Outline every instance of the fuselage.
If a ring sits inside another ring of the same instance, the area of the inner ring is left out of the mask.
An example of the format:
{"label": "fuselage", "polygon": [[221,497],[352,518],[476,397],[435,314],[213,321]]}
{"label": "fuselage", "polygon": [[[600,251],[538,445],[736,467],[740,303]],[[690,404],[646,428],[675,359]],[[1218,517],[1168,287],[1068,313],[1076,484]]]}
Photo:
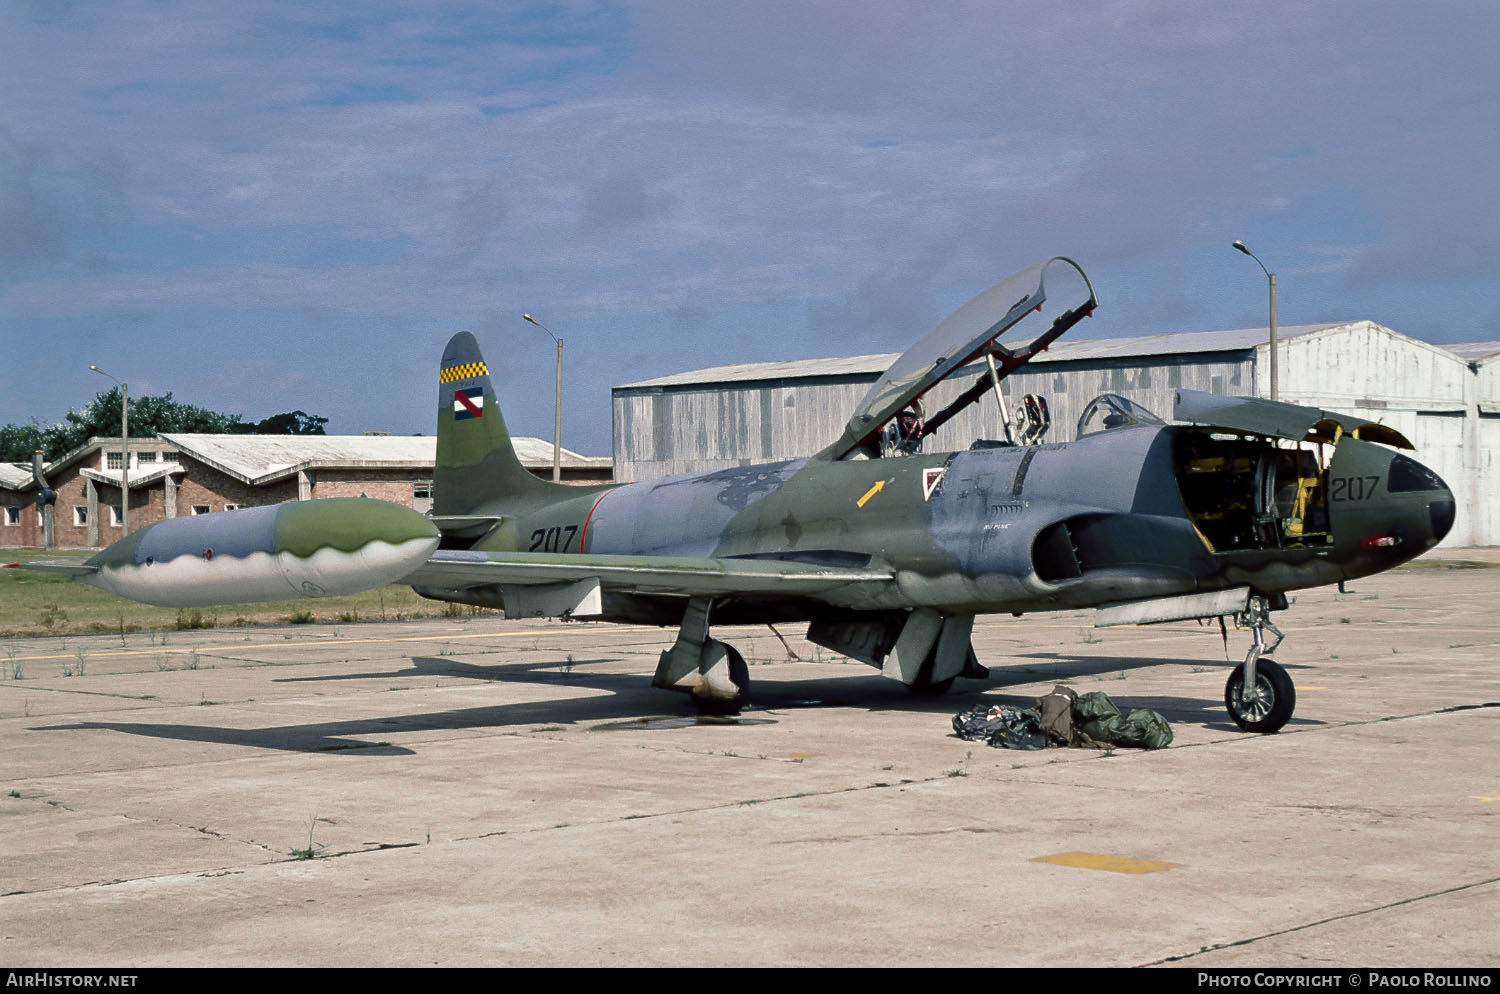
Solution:
{"label": "fuselage", "polygon": [[1064,609],[1248,585],[1263,595],[1328,584],[1387,569],[1434,546],[1452,526],[1454,499],[1441,480],[1420,464],[1383,446],[1346,437],[1320,455],[1257,437],[1177,425],[1120,428],[1052,445],[1002,446],[870,460],[780,462],[638,482],[551,502],[533,501],[490,508],[514,524],[491,540],[521,551],[667,556],[765,557],[844,565],[878,564],[894,570],[897,583],[878,590],[838,591],[800,605],[779,602],[766,616],[816,616],[826,609],[862,611],[924,606],[955,614]]}

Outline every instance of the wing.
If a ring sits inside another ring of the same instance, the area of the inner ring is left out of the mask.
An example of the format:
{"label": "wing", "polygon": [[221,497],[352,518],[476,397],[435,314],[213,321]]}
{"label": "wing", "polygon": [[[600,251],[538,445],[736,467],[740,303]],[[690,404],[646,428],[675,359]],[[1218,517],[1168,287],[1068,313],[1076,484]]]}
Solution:
{"label": "wing", "polygon": [[63,574],[75,579],[92,575],[98,572],[99,567],[87,564],[81,561],[36,561],[34,562],[15,562],[3,564],[4,568],[14,568],[33,571]]}
{"label": "wing", "polygon": [[450,589],[495,584],[527,587],[597,581],[602,589],[630,593],[712,596],[724,594],[813,595],[853,585],[894,583],[894,571],[876,566],[848,567],[774,559],[756,559],[467,551],[447,550],[437,552],[420,568],[401,581],[413,586]]}

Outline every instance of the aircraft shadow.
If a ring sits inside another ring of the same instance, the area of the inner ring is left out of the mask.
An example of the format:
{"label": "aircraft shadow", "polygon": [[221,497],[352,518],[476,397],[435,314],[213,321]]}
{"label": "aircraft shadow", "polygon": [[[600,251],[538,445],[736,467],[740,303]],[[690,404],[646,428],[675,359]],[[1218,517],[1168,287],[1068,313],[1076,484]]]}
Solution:
{"label": "aircraft shadow", "polygon": [[[696,709],[685,695],[654,688],[641,675],[592,672],[589,665],[615,661],[607,659],[476,665],[447,657],[412,657],[412,667],[371,673],[291,678],[277,682],[298,682],[448,676],[507,683],[577,687],[605,694],[556,700],[517,702],[432,712],[253,728],[238,728],[201,724],[90,721],[33,727],[34,731],[108,730],[154,738],[297,752],[363,756],[414,755],[415,749],[391,744],[386,738],[397,733],[557,724],[566,725],[696,716]],[[748,718],[790,710],[858,708],[872,712],[893,711],[952,715],[973,706],[980,693],[985,701],[1028,707],[1035,703],[1032,695],[984,694],[1010,683],[1036,683],[1034,670],[1007,681],[1007,669],[999,666],[988,681],[959,679],[950,695],[920,698],[877,674],[786,682],[755,681],[752,669],[752,702],[743,713]],[[1123,711],[1146,706],[1158,711],[1170,722],[1186,722],[1233,729],[1218,700],[1110,696]],[[1130,662],[1140,666],[1181,660],[1099,661],[1042,654],[1061,661],[1059,672],[1045,675],[1059,683],[1090,674],[1089,666],[1104,665],[1116,672]],[[1107,688],[1091,684],[1073,687],[1080,692]]]}
{"label": "aircraft shadow", "polygon": [[568,671],[569,667],[618,661],[618,657],[603,657],[595,659],[574,660],[570,663],[551,662],[534,664],[472,664],[450,657],[411,657],[412,666],[392,671],[277,678],[272,683],[310,683],[422,677],[451,677],[474,680],[494,681],[506,679],[503,670],[512,669],[526,670],[537,679],[527,682],[546,682],[549,674],[557,677],[559,683],[575,682]]}
{"label": "aircraft shadow", "polygon": [[[1223,670],[1227,679],[1228,672],[1243,662],[1243,656],[1227,660],[1209,657],[1197,660],[1187,660],[1177,657],[1105,657],[1076,655],[1063,652],[1032,652],[1005,657],[1006,659],[1036,661],[1023,664],[1006,665],[1003,661],[992,664],[991,680],[1008,672],[1031,676],[1040,673],[1049,677],[1055,672],[1060,675],[1075,678],[1155,666],[1168,666]],[[1281,663],[1288,670],[1307,668],[1306,664]]]}
{"label": "aircraft shadow", "polygon": [[[1243,659],[1222,659],[1185,660],[1178,658],[1131,657],[1123,658],[1084,656],[1054,652],[1031,652],[1007,658],[1046,661],[1053,665],[997,666],[991,670],[991,686],[1038,682],[1038,675],[1059,684],[1067,684],[1080,694],[1102,689],[1124,714],[1137,707],[1158,711],[1170,724],[1190,723],[1221,731],[1239,731],[1225,709],[1221,694],[1210,698],[1184,698],[1152,695],[1126,696],[1116,693],[1110,680],[1092,679],[1101,675],[1160,665],[1219,672],[1226,682],[1231,671],[1242,663]],[[1287,726],[1321,726],[1324,722],[1293,715]],[[1286,670],[1308,670],[1307,664],[1281,663]],[[1029,706],[1035,700],[1027,698],[1022,706]]]}

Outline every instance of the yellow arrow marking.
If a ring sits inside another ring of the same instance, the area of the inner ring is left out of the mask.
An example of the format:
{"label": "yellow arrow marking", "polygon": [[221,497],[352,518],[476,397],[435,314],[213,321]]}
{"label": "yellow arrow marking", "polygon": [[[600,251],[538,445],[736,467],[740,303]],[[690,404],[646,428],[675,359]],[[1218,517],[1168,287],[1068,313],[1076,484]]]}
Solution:
{"label": "yellow arrow marking", "polygon": [[857,502],[857,506],[861,508],[877,493],[883,489],[886,481],[882,480],[874,484]]}

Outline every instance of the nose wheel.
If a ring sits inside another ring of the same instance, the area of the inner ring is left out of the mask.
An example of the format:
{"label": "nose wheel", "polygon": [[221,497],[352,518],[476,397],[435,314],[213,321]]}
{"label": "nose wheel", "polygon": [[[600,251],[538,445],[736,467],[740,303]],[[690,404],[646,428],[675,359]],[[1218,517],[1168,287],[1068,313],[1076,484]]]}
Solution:
{"label": "nose wheel", "polygon": [[[1267,655],[1279,647],[1285,635],[1271,622],[1268,603],[1262,596],[1250,596],[1246,610],[1235,615],[1236,628],[1250,628],[1253,640],[1245,661],[1231,673],[1225,687],[1225,703],[1231,718],[1243,730],[1264,734],[1275,733],[1288,722],[1295,708],[1295,687],[1286,670]],[[1268,630],[1275,635],[1275,641],[1268,644],[1264,634]]]}
{"label": "nose wheel", "polygon": [[1225,688],[1225,704],[1232,719],[1243,730],[1260,733],[1275,733],[1291,718],[1295,705],[1295,688],[1286,670],[1268,657],[1257,660],[1254,690],[1250,694],[1245,693],[1246,666],[1242,664],[1231,673]]}

